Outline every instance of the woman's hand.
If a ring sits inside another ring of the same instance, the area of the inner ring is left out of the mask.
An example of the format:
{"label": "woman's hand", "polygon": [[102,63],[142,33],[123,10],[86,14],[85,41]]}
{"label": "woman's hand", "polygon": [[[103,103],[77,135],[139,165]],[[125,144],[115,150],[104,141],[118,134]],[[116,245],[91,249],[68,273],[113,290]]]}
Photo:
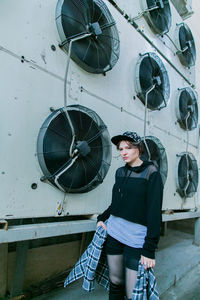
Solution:
{"label": "woman's hand", "polygon": [[144,267],[145,270],[149,268],[154,268],[155,266],[155,259],[151,259],[141,255],[141,264],[145,266]]}
{"label": "woman's hand", "polygon": [[105,226],[104,222],[100,221],[97,223],[97,227],[101,226],[102,227],[106,230],[106,224]]}

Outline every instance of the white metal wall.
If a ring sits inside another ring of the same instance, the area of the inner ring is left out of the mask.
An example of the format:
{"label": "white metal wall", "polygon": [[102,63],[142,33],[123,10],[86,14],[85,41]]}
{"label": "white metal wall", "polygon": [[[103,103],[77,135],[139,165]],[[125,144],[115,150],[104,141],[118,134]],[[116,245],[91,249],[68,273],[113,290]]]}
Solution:
{"label": "white metal wall", "polygon": [[[66,54],[58,46],[60,41],[55,22],[55,14],[56,0],[31,0],[27,1],[23,0],[14,1],[10,0],[1,0],[0,5],[0,67],[0,87],[1,103],[0,134],[2,143],[0,149],[1,205],[0,218],[18,218],[48,216],[56,216],[59,203],[64,200],[64,210],[62,215],[75,215],[97,213],[101,211],[111,202],[111,187],[113,183],[116,168],[123,164],[117,152],[113,147],[113,157],[111,166],[103,183],[92,191],[82,194],[67,194],[65,198],[63,193],[51,185],[39,181],[42,175],[36,155],[36,148],[37,138],[41,125],[50,113],[50,107],[58,108],[63,107],[63,84],[66,62]],[[111,136],[127,130],[134,130],[143,136],[144,116],[144,106],[138,98],[132,99],[136,95],[134,83],[136,63],[140,53],[155,52],[154,48],[111,6],[109,2],[105,1],[117,23],[120,40],[120,58],[115,67],[104,76],[91,74],[84,71],[71,60],[70,65],[70,71],[68,83],[69,89],[69,104],[80,104],[94,110],[100,116],[107,126]],[[188,209],[197,207],[198,203],[197,193],[193,198],[188,198],[185,202],[176,192],[176,154],[186,150],[186,131],[182,130],[176,122],[177,89],[189,86],[182,77],[160,56],[169,74],[171,91],[169,105],[161,111],[148,111],[148,118],[147,135],[152,135],[160,139],[167,152],[168,164],[168,177],[165,185],[163,209]],[[172,44],[168,47],[169,40],[157,36],[151,31],[143,17],[137,22],[145,33],[156,45],[190,81],[194,82],[194,68],[188,69],[181,65],[177,56],[174,56],[174,48]],[[198,129],[189,133],[190,139],[189,150],[198,158]],[[133,8],[132,1],[121,1],[116,1],[121,6],[125,3],[132,16],[137,15],[141,8],[135,0]],[[169,34],[174,40],[176,23],[181,23],[181,18],[171,4],[173,22]],[[32,182],[37,184],[37,189],[31,189]],[[56,51],[52,51],[51,45],[56,45]]]}

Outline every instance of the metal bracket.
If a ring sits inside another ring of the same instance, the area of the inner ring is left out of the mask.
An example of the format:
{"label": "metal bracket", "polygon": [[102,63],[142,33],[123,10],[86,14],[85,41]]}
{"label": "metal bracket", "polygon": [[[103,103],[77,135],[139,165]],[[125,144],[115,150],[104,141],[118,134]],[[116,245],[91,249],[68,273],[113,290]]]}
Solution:
{"label": "metal bracket", "polygon": [[6,220],[2,219],[0,219],[0,229],[8,230],[8,222]]}

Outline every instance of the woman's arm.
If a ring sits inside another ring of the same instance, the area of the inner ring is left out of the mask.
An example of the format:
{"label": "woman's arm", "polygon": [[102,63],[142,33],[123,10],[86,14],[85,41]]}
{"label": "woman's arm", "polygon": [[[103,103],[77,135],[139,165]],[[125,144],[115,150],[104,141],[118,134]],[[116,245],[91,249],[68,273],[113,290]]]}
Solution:
{"label": "woman's arm", "polygon": [[109,217],[110,216],[111,204],[102,214],[98,215],[97,220],[97,227],[100,226],[102,226],[106,231],[106,225],[104,223]]}
{"label": "woman's arm", "polygon": [[158,242],[160,237],[161,215],[162,206],[163,192],[163,185],[161,176],[159,172],[155,171],[150,176],[148,181],[147,196],[147,210],[146,214],[147,218],[147,234],[145,238],[145,242],[143,246],[142,255],[147,258],[155,260],[155,250],[157,247]]}
{"label": "woman's arm", "polygon": [[107,220],[109,218],[111,209],[111,204],[102,214],[98,215],[97,220],[97,222],[102,221],[103,222]]}

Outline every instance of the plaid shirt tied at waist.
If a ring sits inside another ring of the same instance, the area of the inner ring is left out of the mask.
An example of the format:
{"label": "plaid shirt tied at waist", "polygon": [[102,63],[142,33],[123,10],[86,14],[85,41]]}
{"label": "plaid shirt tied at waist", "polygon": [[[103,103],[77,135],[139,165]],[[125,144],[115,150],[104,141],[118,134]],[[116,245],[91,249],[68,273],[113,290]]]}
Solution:
{"label": "plaid shirt tied at waist", "polygon": [[[90,291],[94,290],[95,280],[102,286],[108,290],[110,285],[109,280],[109,272],[105,252],[103,248],[107,235],[106,231],[103,227],[99,226],[97,228],[92,241],[81,257],[78,261],[75,266],[69,274],[64,283],[64,287],[76,280],[77,280],[83,277],[83,282],[82,286],[86,291]],[[145,271],[143,266],[140,261],[139,263],[137,278],[134,290],[133,289],[132,300],[159,300],[159,298],[154,270],[151,268]]]}

